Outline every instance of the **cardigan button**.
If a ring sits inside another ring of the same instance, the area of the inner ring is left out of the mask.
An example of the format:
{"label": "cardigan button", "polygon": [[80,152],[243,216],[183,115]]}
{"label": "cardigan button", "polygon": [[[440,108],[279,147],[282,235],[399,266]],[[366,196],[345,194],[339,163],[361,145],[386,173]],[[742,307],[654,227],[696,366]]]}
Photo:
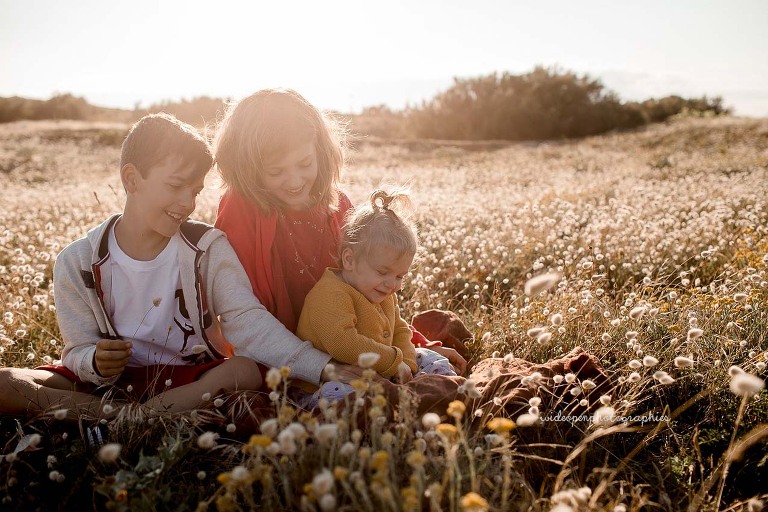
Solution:
{"label": "cardigan button", "polygon": [[388,331],[386,331],[383,333],[383,337],[385,338],[389,338],[390,334]]}

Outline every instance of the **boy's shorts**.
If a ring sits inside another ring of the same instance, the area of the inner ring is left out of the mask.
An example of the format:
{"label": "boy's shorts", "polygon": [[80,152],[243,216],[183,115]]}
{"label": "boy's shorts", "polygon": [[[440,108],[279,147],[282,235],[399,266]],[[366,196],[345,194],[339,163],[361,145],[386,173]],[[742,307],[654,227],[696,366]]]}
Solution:
{"label": "boy's shorts", "polygon": [[[78,385],[78,391],[94,393],[107,392],[116,388],[130,399],[141,401],[148,399],[159,393],[194,382],[199,379],[202,375],[225,361],[227,359],[220,359],[197,365],[159,365],[139,367],[126,367],[114,385],[100,386],[82,380],[68,368],[62,365],[45,365],[35,368],[39,370],[44,370],[61,375]],[[165,384],[170,379],[170,385]],[[218,390],[211,390],[213,394]],[[120,395],[114,397],[119,399]]]}

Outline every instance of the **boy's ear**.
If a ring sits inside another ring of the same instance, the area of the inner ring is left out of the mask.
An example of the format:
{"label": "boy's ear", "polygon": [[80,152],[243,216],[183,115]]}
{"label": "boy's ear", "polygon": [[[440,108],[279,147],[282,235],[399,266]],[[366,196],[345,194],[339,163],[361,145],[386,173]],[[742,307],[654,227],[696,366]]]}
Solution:
{"label": "boy's ear", "polygon": [[128,194],[136,191],[138,184],[138,180],[142,178],[137,168],[132,164],[127,164],[122,167],[120,172],[122,184]]}
{"label": "boy's ear", "polygon": [[351,248],[346,248],[342,250],[341,256],[342,268],[345,270],[349,271],[353,269],[353,262],[354,256],[353,252]]}

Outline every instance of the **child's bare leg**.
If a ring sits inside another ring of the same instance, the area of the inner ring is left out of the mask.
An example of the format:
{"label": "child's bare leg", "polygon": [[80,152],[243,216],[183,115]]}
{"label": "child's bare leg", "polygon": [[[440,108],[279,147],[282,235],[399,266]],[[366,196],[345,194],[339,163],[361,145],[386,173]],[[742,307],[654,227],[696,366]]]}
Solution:
{"label": "child's bare leg", "polygon": [[248,358],[242,357],[233,357],[205,373],[196,381],[186,385],[171,389],[157,395],[143,404],[157,411],[179,412],[190,410],[200,406],[202,402],[202,395],[206,393],[213,395],[220,392],[229,392],[241,390],[258,390],[261,385],[261,376],[256,362]]}
{"label": "child's bare leg", "polygon": [[7,414],[24,415],[34,412],[42,412],[59,409],[67,409],[67,418],[76,419],[83,415],[97,418],[110,416],[102,412],[103,401],[100,397],[78,390],[78,384],[57,373],[43,370],[16,368],[0,368],[0,412]]}

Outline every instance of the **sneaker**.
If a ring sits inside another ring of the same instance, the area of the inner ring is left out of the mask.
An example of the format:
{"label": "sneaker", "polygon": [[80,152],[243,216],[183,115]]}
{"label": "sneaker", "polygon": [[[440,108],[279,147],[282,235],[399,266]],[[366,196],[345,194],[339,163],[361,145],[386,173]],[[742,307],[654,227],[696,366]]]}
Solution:
{"label": "sneaker", "polygon": [[99,448],[108,442],[108,428],[106,424],[97,423],[88,425],[82,419],[80,422],[80,430],[85,444],[88,448],[93,449]]}

